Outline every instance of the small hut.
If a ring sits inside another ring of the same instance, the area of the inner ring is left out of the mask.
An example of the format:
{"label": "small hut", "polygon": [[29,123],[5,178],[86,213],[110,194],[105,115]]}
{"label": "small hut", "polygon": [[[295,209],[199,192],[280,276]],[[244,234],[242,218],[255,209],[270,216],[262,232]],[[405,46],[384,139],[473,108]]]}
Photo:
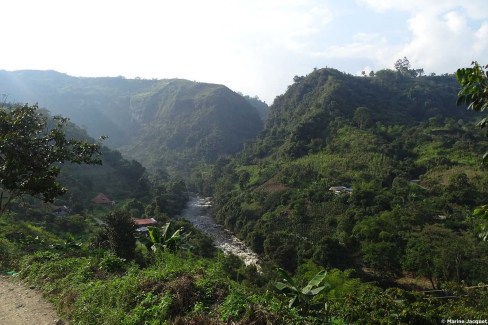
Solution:
{"label": "small hut", "polygon": [[153,218],[139,219],[134,218],[136,219],[133,219],[134,223],[135,224],[137,228],[136,231],[141,234],[147,234],[148,230],[147,226],[153,226],[157,225],[157,221]]}
{"label": "small hut", "polygon": [[114,201],[108,197],[108,196],[103,193],[99,193],[97,196],[92,199],[92,202],[96,204],[108,204],[113,205],[114,203]]}

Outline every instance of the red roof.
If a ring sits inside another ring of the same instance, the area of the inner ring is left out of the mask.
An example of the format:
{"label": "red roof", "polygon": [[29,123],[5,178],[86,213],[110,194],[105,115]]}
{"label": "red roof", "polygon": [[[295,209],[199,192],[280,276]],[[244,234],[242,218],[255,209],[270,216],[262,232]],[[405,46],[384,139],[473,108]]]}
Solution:
{"label": "red roof", "polygon": [[138,226],[144,226],[153,225],[157,223],[157,221],[153,218],[149,218],[147,219],[133,219],[135,224]]}
{"label": "red roof", "polygon": [[108,196],[102,193],[99,193],[96,197],[92,199],[92,202],[96,204],[112,204],[113,202]]}

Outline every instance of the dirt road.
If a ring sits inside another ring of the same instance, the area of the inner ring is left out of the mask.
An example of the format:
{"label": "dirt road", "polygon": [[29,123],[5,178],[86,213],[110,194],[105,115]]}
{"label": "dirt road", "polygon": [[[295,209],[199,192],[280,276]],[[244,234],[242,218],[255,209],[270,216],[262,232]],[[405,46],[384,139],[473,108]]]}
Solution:
{"label": "dirt road", "polygon": [[21,283],[16,279],[0,275],[0,325],[57,325],[64,324],[58,317],[53,306],[44,299],[41,293],[34,288]]}

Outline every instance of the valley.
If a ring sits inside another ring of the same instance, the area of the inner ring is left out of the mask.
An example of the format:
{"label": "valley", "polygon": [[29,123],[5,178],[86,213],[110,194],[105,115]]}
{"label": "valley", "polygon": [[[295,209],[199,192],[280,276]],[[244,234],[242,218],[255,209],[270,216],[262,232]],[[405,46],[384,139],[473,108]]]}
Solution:
{"label": "valley", "polygon": [[[21,278],[43,290],[64,318],[79,324],[151,324],[162,320],[169,324],[383,324],[398,323],[435,324],[444,319],[483,319],[487,317],[488,246],[486,239],[488,175],[482,158],[488,146],[487,137],[476,126],[481,115],[456,104],[460,81],[453,75],[423,75],[409,69],[383,70],[357,77],[331,68],[318,68],[303,76],[296,76],[286,92],[276,97],[271,107],[258,100],[235,92],[224,86],[177,79],[152,80],[115,78],[77,78],[51,71],[0,71],[0,91],[16,102],[39,102],[40,107],[25,105],[24,110],[36,111],[49,128],[56,113],[68,117],[56,152],[66,149],[64,135],[92,148],[102,164],[81,164],[79,159],[56,161],[46,179],[60,181],[52,186],[60,195],[42,200],[38,178],[28,167],[19,172],[8,163],[3,169],[20,178],[34,175],[28,183],[4,175],[5,195],[20,186],[31,186],[11,202],[11,208],[0,216],[0,271],[18,271]],[[4,103],[4,133],[9,135],[23,115],[9,116],[23,107]],[[2,150],[39,147],[15,143],[29,136],[4,136]],[[398,279],[416,279],[437,293],[434,297]],[[135,220],[149,222],[136,230]],[[52,146],[57,142],[50,138],[44,142]],[[93,140],[104,133],[109,139]],[[103,193],[103,203],[93,199]],[[44,133],[30,135],[37,141]]]}

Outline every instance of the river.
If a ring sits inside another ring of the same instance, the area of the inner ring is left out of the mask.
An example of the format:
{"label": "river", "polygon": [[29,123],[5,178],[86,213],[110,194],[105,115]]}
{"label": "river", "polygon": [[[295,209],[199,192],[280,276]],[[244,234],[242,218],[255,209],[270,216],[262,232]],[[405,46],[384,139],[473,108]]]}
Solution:
{"label": "river", "polygon": [[181,217],[189,221],[197,228],[212,238],[216,247],[220,249],[226,254],[233,254],[242,259],[245,265],[256,265],[259,271],[259,256],[255,253],[240,240],[221,225],[216,224],[211,214],[211,198],[196,197],[192,196],[189,200],[186,207],[181,213]]}

